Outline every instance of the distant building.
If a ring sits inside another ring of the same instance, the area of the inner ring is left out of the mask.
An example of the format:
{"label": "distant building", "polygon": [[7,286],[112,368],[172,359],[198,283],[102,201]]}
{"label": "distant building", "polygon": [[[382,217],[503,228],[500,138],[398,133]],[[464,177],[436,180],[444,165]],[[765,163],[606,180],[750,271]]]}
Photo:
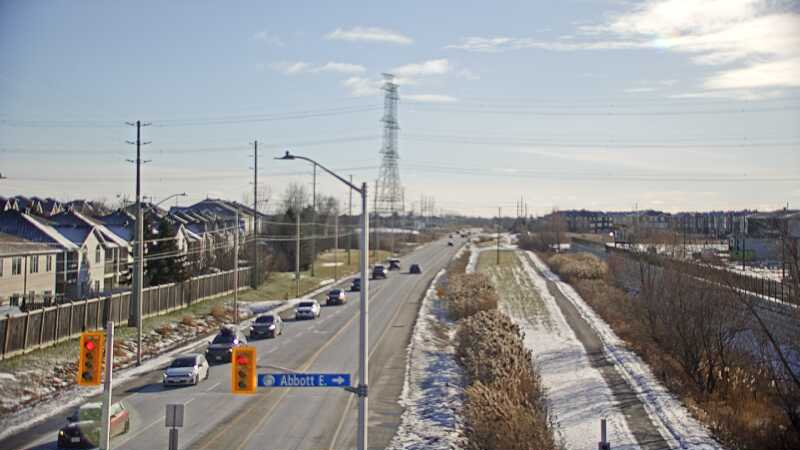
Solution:
{"label": "distant building", "polygon": [[54,245],[32,241],[6,233],[0,232],[0,307],[16,306],[23,307],[30,302],[46,304],[54,303],[56,299],[56,284],[57,262],[60,251],[58,247]]}

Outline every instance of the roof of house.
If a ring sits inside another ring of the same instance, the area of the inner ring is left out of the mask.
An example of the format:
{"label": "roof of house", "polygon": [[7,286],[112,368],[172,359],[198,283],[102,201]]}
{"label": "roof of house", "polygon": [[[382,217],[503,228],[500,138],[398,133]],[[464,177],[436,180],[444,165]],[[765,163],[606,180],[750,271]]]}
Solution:
{"label": "roof of house", "polygon": [[25,254],[31,254],[54,253],[61,251],[58,247],[53,245],[29,240],[18,236],[2,232],[0,232],[0,256],[7,256]]}
{"label": "roof of house", "polygon": [[31,240],[39,242],[46,241],[51,241],[68,250],[75,250],[79,247],[64,236],[52,226],[52,222],[46,220],[40,217],[36,217],[20,211],[11,210],[0,213],[0,224],[7,233],[16,235]]}

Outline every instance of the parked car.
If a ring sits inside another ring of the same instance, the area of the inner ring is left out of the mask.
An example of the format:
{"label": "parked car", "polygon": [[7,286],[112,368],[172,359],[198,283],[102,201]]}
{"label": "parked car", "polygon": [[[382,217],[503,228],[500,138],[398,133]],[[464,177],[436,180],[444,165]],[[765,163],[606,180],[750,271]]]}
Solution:
{"label": "parked car", "polygon": [[412,264],[409,268],[409,273],[412,274],[421,274],[422,272],[422,270],[419,264]]}
{"label": "parked car", "polygon": [[372,278],[375,279],[381,278],[385,279],[387,276],[385,267],[382,265],[375,265],[372,272]]}
{"label": "parked car", "polygon": [[247,344],[247,340],[243,333],[236,326],[224,326],[209,344],[205,356],[209,363],[225,363],[230,362],[233,348],[238,346]]}
{"label": "parked car", "polygon": [[345,292],[339,289],[334,289],[329,291],[326,299],[326,305],[330,305],[343,304],[347,302],[347,298]]}
{"label": "parked car", "polygon": [[359,278],[354,278],[351,284],[350,289],[351,292],[357,292],[361,290],[361,279]]}
{"label": "parked car", "polygon": [[389,264],[388,270],[400,270],[401,268],[400,264],[400,260],[395,258],[393,258],[388,260]]}
{"label": "parked car", "polygon": [[255,319],[251,324],[250,329],[250,338],[265,337],[273,338],[283,333],[284,323],[278,314],[265,314],[257,317]]}
{"label": "parked car", "polygon": [[295,309],[295,320],[306,319],[315,319],[319,317],[321,313],[321,309],[320,304],[315,300],[312,299],[308,300],[304,300],[298,303]]}
{"label": "parked car", "polygon": [[209,372],[209,364],[203,354],[186,354],[177,356],[165,370],[163,374],[163,386],[188,385],[197,385],[200,381],[208,378]]}
{"label": "parked car", "polygon": [[[102,413],[102,402],[92,402],[81,405],[72,415],[67,417],[68,424],[61,428],[58,433],[57,444],[59,448],[86,448],[97,447],[100,442],[100,433]],[[130,428],[130,419],[128,410],[123,401],[110,404],[110,436],[113,437],[128,432]]]}

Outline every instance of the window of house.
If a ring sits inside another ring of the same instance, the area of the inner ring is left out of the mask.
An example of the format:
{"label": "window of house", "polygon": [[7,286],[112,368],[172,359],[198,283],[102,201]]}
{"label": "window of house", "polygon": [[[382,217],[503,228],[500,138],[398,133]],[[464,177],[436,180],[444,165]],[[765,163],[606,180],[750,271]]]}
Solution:
{"label": "window of house", "polygon": [[95,258],[95,262],[98,263],[101,261],[101,249],[99,245],[96,247]]}
{"label": "window of house", "polygon": [[34,256],[30,256],[30,262],[29,260],[30,269],[30,273],[38,273],[39,269],[39,255],[32,255]]}
{"label": "window of house", "polygon": [[17,256],[12,258],[12,275],[20,275],[22,270],[22,257]]}
{"label": "window of house", "polygon": [[47,255],[46,258],[46,272],[50,272],[52,271],[52,267],[53,259],[52,255]]}
{"label": "window of house", "polygon": [[105,259],[108,263],[109,262],[113,260],[113,253],[112,249],[105,249]]}

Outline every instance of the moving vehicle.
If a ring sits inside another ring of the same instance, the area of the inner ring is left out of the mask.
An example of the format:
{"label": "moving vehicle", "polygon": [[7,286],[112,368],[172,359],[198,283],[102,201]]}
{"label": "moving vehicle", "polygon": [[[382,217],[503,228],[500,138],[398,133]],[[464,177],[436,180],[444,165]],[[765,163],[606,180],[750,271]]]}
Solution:
{"label": "moving vehicle", "polygon": [[[58,433],[57,444],[59,448],[86,448],[97,447],[100,442],[100,433],[102,413],[102,402],[92,402],[81,405],[72,415],[67,417],[68,424],[61,428]],[[130,419],[128,409],[122,401],[110,404],[110,436],[112,437],[128,432],[130,428]]]}
{"label": "moving vehicle", "polygon": [[163,374],[163,386],[188,385],[197,385],[200,380],[208,379],[209,371],[209,364],[205,357],[201,354],[185,354],[177,356],[165,370]]}
{"label": "moving vehicle", "polygon": [[326,299],[326,305],[331,305],[342,304],[346,303],[347,299],[346,295],[344,291],[339,289],[334,289],[329,291]]}
{"label": "moving vehicle", "polygon": [[279,315],[273,314],[263,314],[255,318],[250,327],[250,339],[264,337],[274,338],[283,333],[284,324]]}
{"label": "moving vehicle", "polygon": [[396,258],[393,258],[388,260],[389,264],[388,270],[400,270],[401,268],[400,264],[400,260]]}
{"label": "moving vehicle", "polygon": [[209,344],[205,354],[206,358],[210,364],[217,363],[225,363],[230,362],[232,351],[234,347],[247,344],[247,339],[237,327],[233,326],[224,326]]}
{"label": "moving vehicle", "polygon": [[295,309],[295,320],[306,319],[315,319],[319,317],[321,313],[321,309],[320,305],[317,301],[313,299],[300,301]]}
{"label": "moving vehicle", "polygon": [[350,289],[351,292],[357,292],[361,290],[361,279],[359,278],[354,278],[351,284]]}
{"label": "moving vehicle", "polygon": [[373,279],[383,278],[384,280],[387,276],[385,266],[381,265],[375,265],[373,269],[372,276]]}
{"label": "moving vehicle", "polygon": [[447,245],[450,246],[454,246],[454,245],[453,241],[448,241]]}
{"label": "moving vehicle", "polygon": [[412,274],[421,274],[422,272],[422,270],[419,264],[412,264],[409,268],[409,273]]}

